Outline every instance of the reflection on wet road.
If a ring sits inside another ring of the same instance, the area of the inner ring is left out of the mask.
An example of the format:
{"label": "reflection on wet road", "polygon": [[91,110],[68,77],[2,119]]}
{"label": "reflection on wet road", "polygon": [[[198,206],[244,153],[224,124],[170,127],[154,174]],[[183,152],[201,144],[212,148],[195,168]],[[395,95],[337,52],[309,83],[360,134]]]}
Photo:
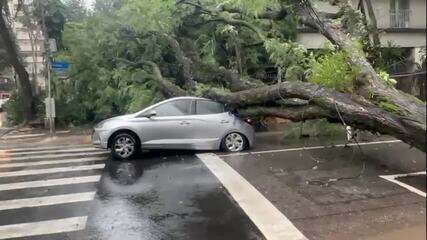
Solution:
{"label": "reflection on wet road", "polygon": [[167,153],[157,153],[145,154],[139,159],[127,162],[109,161],[106,166],[106,170],[98,186],[98,190],[85,231],[74,236],[79,239],[130,239],[134,240],[199,239],[213,240],[256,239],[263,239],[262,236],[244,213],[228,195],[216,178],[211,173],[192,153],[187,154],[171,152]]}

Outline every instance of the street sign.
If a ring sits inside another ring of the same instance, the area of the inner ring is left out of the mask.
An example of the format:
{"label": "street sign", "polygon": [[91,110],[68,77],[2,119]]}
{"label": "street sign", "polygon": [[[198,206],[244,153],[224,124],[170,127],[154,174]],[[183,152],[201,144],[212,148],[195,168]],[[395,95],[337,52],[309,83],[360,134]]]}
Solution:
{"label": "street sign", "polygon": [[53,61],[52,63],[51,61],[51,66],[53,70],[62,71],[68,70],[70,64],[66,61]]}
{"label": "street sign", "polygon": [[45,103],[46,115],[47,118],[54,118],[56,117],[55,104],[54,98],[45,98]]}

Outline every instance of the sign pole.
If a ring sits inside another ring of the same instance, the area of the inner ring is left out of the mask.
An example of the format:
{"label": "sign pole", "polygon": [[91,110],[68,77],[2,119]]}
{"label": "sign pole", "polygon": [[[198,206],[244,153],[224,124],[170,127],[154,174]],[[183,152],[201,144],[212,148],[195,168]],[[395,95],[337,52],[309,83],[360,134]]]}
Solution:
{"label": "sign pole", "polygon": [[46,107],[46,111],[49,124],[49,129],[50,135],[51,137],[55,135],[55,131],[54,112],[55,111],[51,91],[51,63],[50,65],[51,57],[51,50],[48,36],[46,26],[44,19],[46,8],[45,10],[46,5],[41,8],[42,22],[42,30],[44,37],[44,45],[46,57],[47,79],[47,90]]}
{"label": "sign pole", "polygon": [[54,111],[54,107],[53,100],[51,96],[51,73],[50,60],[48,60],[48,65],[47,63],[48,68],[47,72],[48,80],[48,98],[49,110],[48,121],[49,121],[50,135],[51,137],[55,135],[55,125],[53,113]]}

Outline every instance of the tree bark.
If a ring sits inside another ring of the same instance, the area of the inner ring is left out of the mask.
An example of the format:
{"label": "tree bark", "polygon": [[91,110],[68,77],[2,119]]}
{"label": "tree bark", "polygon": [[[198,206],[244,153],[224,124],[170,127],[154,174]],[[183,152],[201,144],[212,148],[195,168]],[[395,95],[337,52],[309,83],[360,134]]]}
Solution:
{"label": "tree bark", "polygon": [[7,4],[7,1],[0,1],[0,37],[3,42],[7,57],[7,61],[14,69],[17,75],[18,75],[19,89],[22,95],[23,103],[23,108],[24,116],[23,114],[24,123],[28,123],[33,117],[33,101],[32,88],[28,73],[25,68],[19,57],[19,52],[13,40],[13,38],[7,25],[5,19],[3,15],[3,11],[5,6],[4,4]]}
{"label": "tree bark", "polygon": [[[346,124],[357,128],[394,136],[411,145],[415,146],[425,152],[425,132],[421,131],[417,123],[410,124],[403,118],[390,113],[380,108],[359,96],[342,93],[310,83],[304,82],[284,82],[279,84],[248,90],[232,93],[220,93],[210,90],[204,96],[242,108],[257,106],[261,106],[272,103],[283,98],[298,98],[306,100],[328,112],[327,115],[337,120],[343,120]],[[319,112],[319,116],[325,115],[325,112]]]}
{"label": "tree bark", "polygon": [[[380,47],[381,45],[378,28],[377,26],[377,22],[375,14],[371,0],[364,0],[369,18],[369,31],[372,35],[373,43],[374,47]],[[363,1],[362,4],[363,6]]]}
{"label": "tree bark", "polygon": [[146,61],[148,62],[144,62],[151,67],[153,72],[153,77],[157,84],[160,91],[161,92],[162,92],[164,96],[168,98],[175,97],[183,96],[187,95],[187,92],[182,89],[178,86],[171,82],[163,78],[160,69],[156,63]]}
{"label": "tree bark", "polygon": [[319,107],[315,105],[307,105],[305,106],[281,107],[251,107],[244,109],[237,110],[240,116],[248,116],[255,117],[259,116],[263,117],[265,116],[276,117],[286,119],[296,122],[314,119],[326,118],[329,119],[333,119],[337,116],[332,115],[329,111]]}
{"label": "tree bark", "polygon": [[179,43],[176,39],[170,36],[166,35],[166,37],[169,43],[169,45],[173,50],[180,66],[182,77],[184,81],[185,88],[189,90],[194,90],[196,86],[194,79],[192,68],[192,63],[191,59],[186,56]]}
{"label": "tree bark", "polygon": [[[273,85],[268,85],[247,90],[236,92],[227,93],[214,90],[209,90],[203,93],[203,96],[225,103],[239,109],[244,113],[257,115],[276,116],[301,121],[306,119],[323,118],[325,117],[331,120],[338,121],[356,128],[391,135],[425,152],[425,133],[417,122],[409,121],[405,118],[388,112],[363,98],[363,97],[346,93],[342,93],[312,83],[296,81],[289,81]],[[167,97],[186,96],[187,92],[183,90],[178,86],[171,82],[164,79],[158,67],[155,63],[147,62],[153,69],[154,80],[157,82],[160,91]],[[280,100],[294,98],[308,101],[309,105],[283,108],[278,106]]]}
{"label": "tree bark", "polygon": [[426,131],[426,104],[414,97],[397,90],[393,87],[387,86],[380,78],[366,58],[363,53],[354,42],[348,34],[342,29],[325,20],[319,19],[315,16],[316,10],[306,1],[303,2],[306,4],[300,4],[300,14],[302,14],[302,18],[312,26],[316,27],[322,34],[334,44],[335,44],[348,54],[352,65],[359,69],[358,86],[358,94],[378,104],[385,102],[396,106],[399,110],[399,115],[401,118],[401,123],[410,128],[416,126],[418,131],[424,135]]}

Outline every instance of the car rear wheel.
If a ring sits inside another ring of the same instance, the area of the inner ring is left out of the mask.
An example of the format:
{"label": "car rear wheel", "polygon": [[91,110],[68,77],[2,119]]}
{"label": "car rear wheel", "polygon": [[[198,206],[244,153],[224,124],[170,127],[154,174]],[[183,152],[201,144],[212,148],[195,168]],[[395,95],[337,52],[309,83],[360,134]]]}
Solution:
{"label": "car rear wheel", "polygon": [[130,159],[135,156],[139,149],[138,142],[136,138],[132,135],[127,133],[120,133],[115,136],[111,145],[111,152],[114,158],[117,159],[122,160],[126,160]]}
{"label": "car rear wheel", "polygon": [[229,134],[225,136],[222,142],[222,149],[228,152],[238,152],[242,151],[246,148],[247,144],[247,142],[246,137],[239,133],[235,132],[231,133],[229,133]]}

